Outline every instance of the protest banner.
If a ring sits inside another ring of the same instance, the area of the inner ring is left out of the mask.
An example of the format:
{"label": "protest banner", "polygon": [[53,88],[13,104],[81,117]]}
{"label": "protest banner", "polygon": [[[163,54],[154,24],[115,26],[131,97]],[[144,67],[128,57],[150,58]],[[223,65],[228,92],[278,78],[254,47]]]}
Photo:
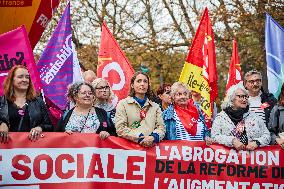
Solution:
{"label": "protest banner", "polygon": [[97,134],[87,134],[75,133],[71,135],[64,133],[47,133],[35,143],[28,140],[28,133],[10,133],[11,139],[8,144],[0,144],[0,187],[8,188],[12,186],[30,187],[41,189],[51,188],[56,189],[66,188],[70,189],[81,188],[107,188],[150,189],[199,189],[203,188],[210,189],[220,188],[241,189],[261,188],[259,189],[284,189],[284,161],[283,157],[284,151],[278,146],[272,146],[260,148],[254,151],[237,151],[218,145],[206,146],[204,142],[174,141],[164,141],[151,148],[145,148],[121,138],[115,137],[110,137],[102,141]]}

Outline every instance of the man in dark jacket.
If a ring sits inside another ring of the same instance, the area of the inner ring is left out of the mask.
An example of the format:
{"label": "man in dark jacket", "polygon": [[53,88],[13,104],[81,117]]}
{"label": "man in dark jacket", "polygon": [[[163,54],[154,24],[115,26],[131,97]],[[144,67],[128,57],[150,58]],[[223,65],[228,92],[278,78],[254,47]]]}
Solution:
{"label": "man in dark jacket", "polygon": [[277,101],[273,94],[265,92],[263,89],[262,84],[262,76],[260,72],[256,70],[252,70],[248,72],[247,72],[244,77],[244,85],[247,90],[248,90],[249,96],[249,100],[248,98],[250,111],[254,112],[263,119],[267,127],[269,121],[270,113]]}

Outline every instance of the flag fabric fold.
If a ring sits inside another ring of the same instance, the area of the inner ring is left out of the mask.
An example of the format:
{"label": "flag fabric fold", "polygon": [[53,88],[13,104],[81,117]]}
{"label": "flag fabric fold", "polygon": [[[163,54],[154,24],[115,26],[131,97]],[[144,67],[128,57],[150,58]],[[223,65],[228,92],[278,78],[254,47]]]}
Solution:
{"label": "flag fabric fold", "polygon": [[130,87],[130,80],[134,73],[134,69],[132,68],[131,64],[119,46],[117,42],[108,28],[105,21],[102,26],[102,29],[100,47],[98,57],[97,76],[106,79],[110,84],[113,91],[118,98],[120,100],[127,97]]}
{"label": "flag fabric fold", "polygon": [[217,81],[218,79],[216,65],[216,59],[214,39],[214,34],[212,29],[211,22],[209,16],[208,9],[206,8],[201,19],[190,49],[179,80],[188,85],[189,89],[200,93],[202,97],[201,108],[204,113],[205,113],[208,127],[211,127],[211,121],[214,101],[218,95],[218,90]]}
{"label": "flag fabric fold", "polygon": [[4,33],[17,28],[22,25],[25,25],[28,35],[32,49],[35,47],[46,27],[53,16],[53,12],[55,11],[59,4],[61,0],[27,0],[15,1],[9,0],[3,1],[5,0],[0,0],[0,34]]}
{"label": "flag fabric fold", "polygon": [[242,81],[241,70],[239,58],[238,51],[237,43],[235,39],[233,41],[233,47],[232,56],[231,58],[229,72],[228,77],[228,81],[226,87],[226,92],[232,86],[237,84]]}
{"label": "flag fabric fold", "polygon": [[35,87],[36,91],[40,91],[41,87],[41,83],[39,77],[38,71],[35,62],[33,54],[28,37],[27,30],[26,32],[25,26],[22,26],[18,28],[9,32],[0,35],[0,81],[1,85],[0,90],[0,95],[3,95],[3,82],[11,68],[16,65],[22,65],[26,66],[29,71],[31,79]]}
{"label": "flag fabric fold", "polygon": [[40,76],[41,82],[43,87],[44,95],[48,98],[57,106],[63,111],[67,106],[67,99],[66,94],[68,85],[73,82],[73,59],[72,36],[70,14],[70,2],[66,8],[55,30],[44,51],[37,65]]}
{"label": "flag fabric fold", "polygon": [[281,87],[283,83],[284,79],[284,28],[279,25],[269,14],[266,14],[265,33],[265,41],[266,55],[267,67],[268,89],[270,93],[272,93],[277,99],[281,91]]}

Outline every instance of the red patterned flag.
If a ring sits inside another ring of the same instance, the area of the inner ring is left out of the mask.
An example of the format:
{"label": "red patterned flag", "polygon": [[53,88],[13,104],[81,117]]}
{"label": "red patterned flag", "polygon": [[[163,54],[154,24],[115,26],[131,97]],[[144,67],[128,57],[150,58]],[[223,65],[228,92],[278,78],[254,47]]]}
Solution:
{"label": "red patterned flag", "polygon": [[[201,19],[190,49],[179,80],[188,85],[189,89],[200,93],[202,97],[201,108],[206,116],[207,120],[210,120],[212,116],[213,105],[214,101],[218,95],[218,90],[217,81],[218,79],[216,65],[216,59],[214,39],[214,34],[211,25],[211,23],[208,12],[208,9],[206,8]],[[208,126],[210,127],[209,121]]]}
{"label": "red patterned flag", "polygon": [[129,90],[131,77],[133,76],[134,72],[133,68],[132,68],[131,64],[119,46],[112,34],[107,27],[105,23],[103,23],[102,28],[101,40],[98,58],[97,76],[108,80],[111,86],[113,91],[119,100],[127,97]]}
{"label": "red patterned flag", "polygon": [[236,40],[233,40],[233,48],[231,60],[230,65],[228,77],[228,81],[226,87],[226,91],[233,85],[235,85],[242,81],[241,70],[239,58],[238,53],[237,43]]}

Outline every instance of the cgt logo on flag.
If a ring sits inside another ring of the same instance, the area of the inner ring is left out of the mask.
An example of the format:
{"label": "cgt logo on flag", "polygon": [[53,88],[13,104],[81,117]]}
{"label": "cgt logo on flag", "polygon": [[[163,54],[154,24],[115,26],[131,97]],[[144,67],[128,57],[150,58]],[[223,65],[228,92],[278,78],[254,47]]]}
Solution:
{"label": "cgt logo on flag", "polygon": [[107,27],[105,22],[103,23],[102,28],[100,47],[98,55],[98,60],[99,64],[97,68],[97,76],[104,78],[109,82],[113,91],[118,98],[120,100],[127,97],[130,85],[130,81],[134,71],[129,61],[119,46],[117,42],[114,38],[112,34]]}
{"label": "cgt logo on flag", "polygon": [[126,81],[125,75],[119,63],[115,62],[112,62],[105,65],[102,70],[102,78],[109,78],[108,80],[110,80],[110,77],[109,76],[111,71],[115,71],[118,75],[119,77],[117,81],[120,81],[117,83],[111,83],[112,87],[112,90],[122,90],[124,88]]}

